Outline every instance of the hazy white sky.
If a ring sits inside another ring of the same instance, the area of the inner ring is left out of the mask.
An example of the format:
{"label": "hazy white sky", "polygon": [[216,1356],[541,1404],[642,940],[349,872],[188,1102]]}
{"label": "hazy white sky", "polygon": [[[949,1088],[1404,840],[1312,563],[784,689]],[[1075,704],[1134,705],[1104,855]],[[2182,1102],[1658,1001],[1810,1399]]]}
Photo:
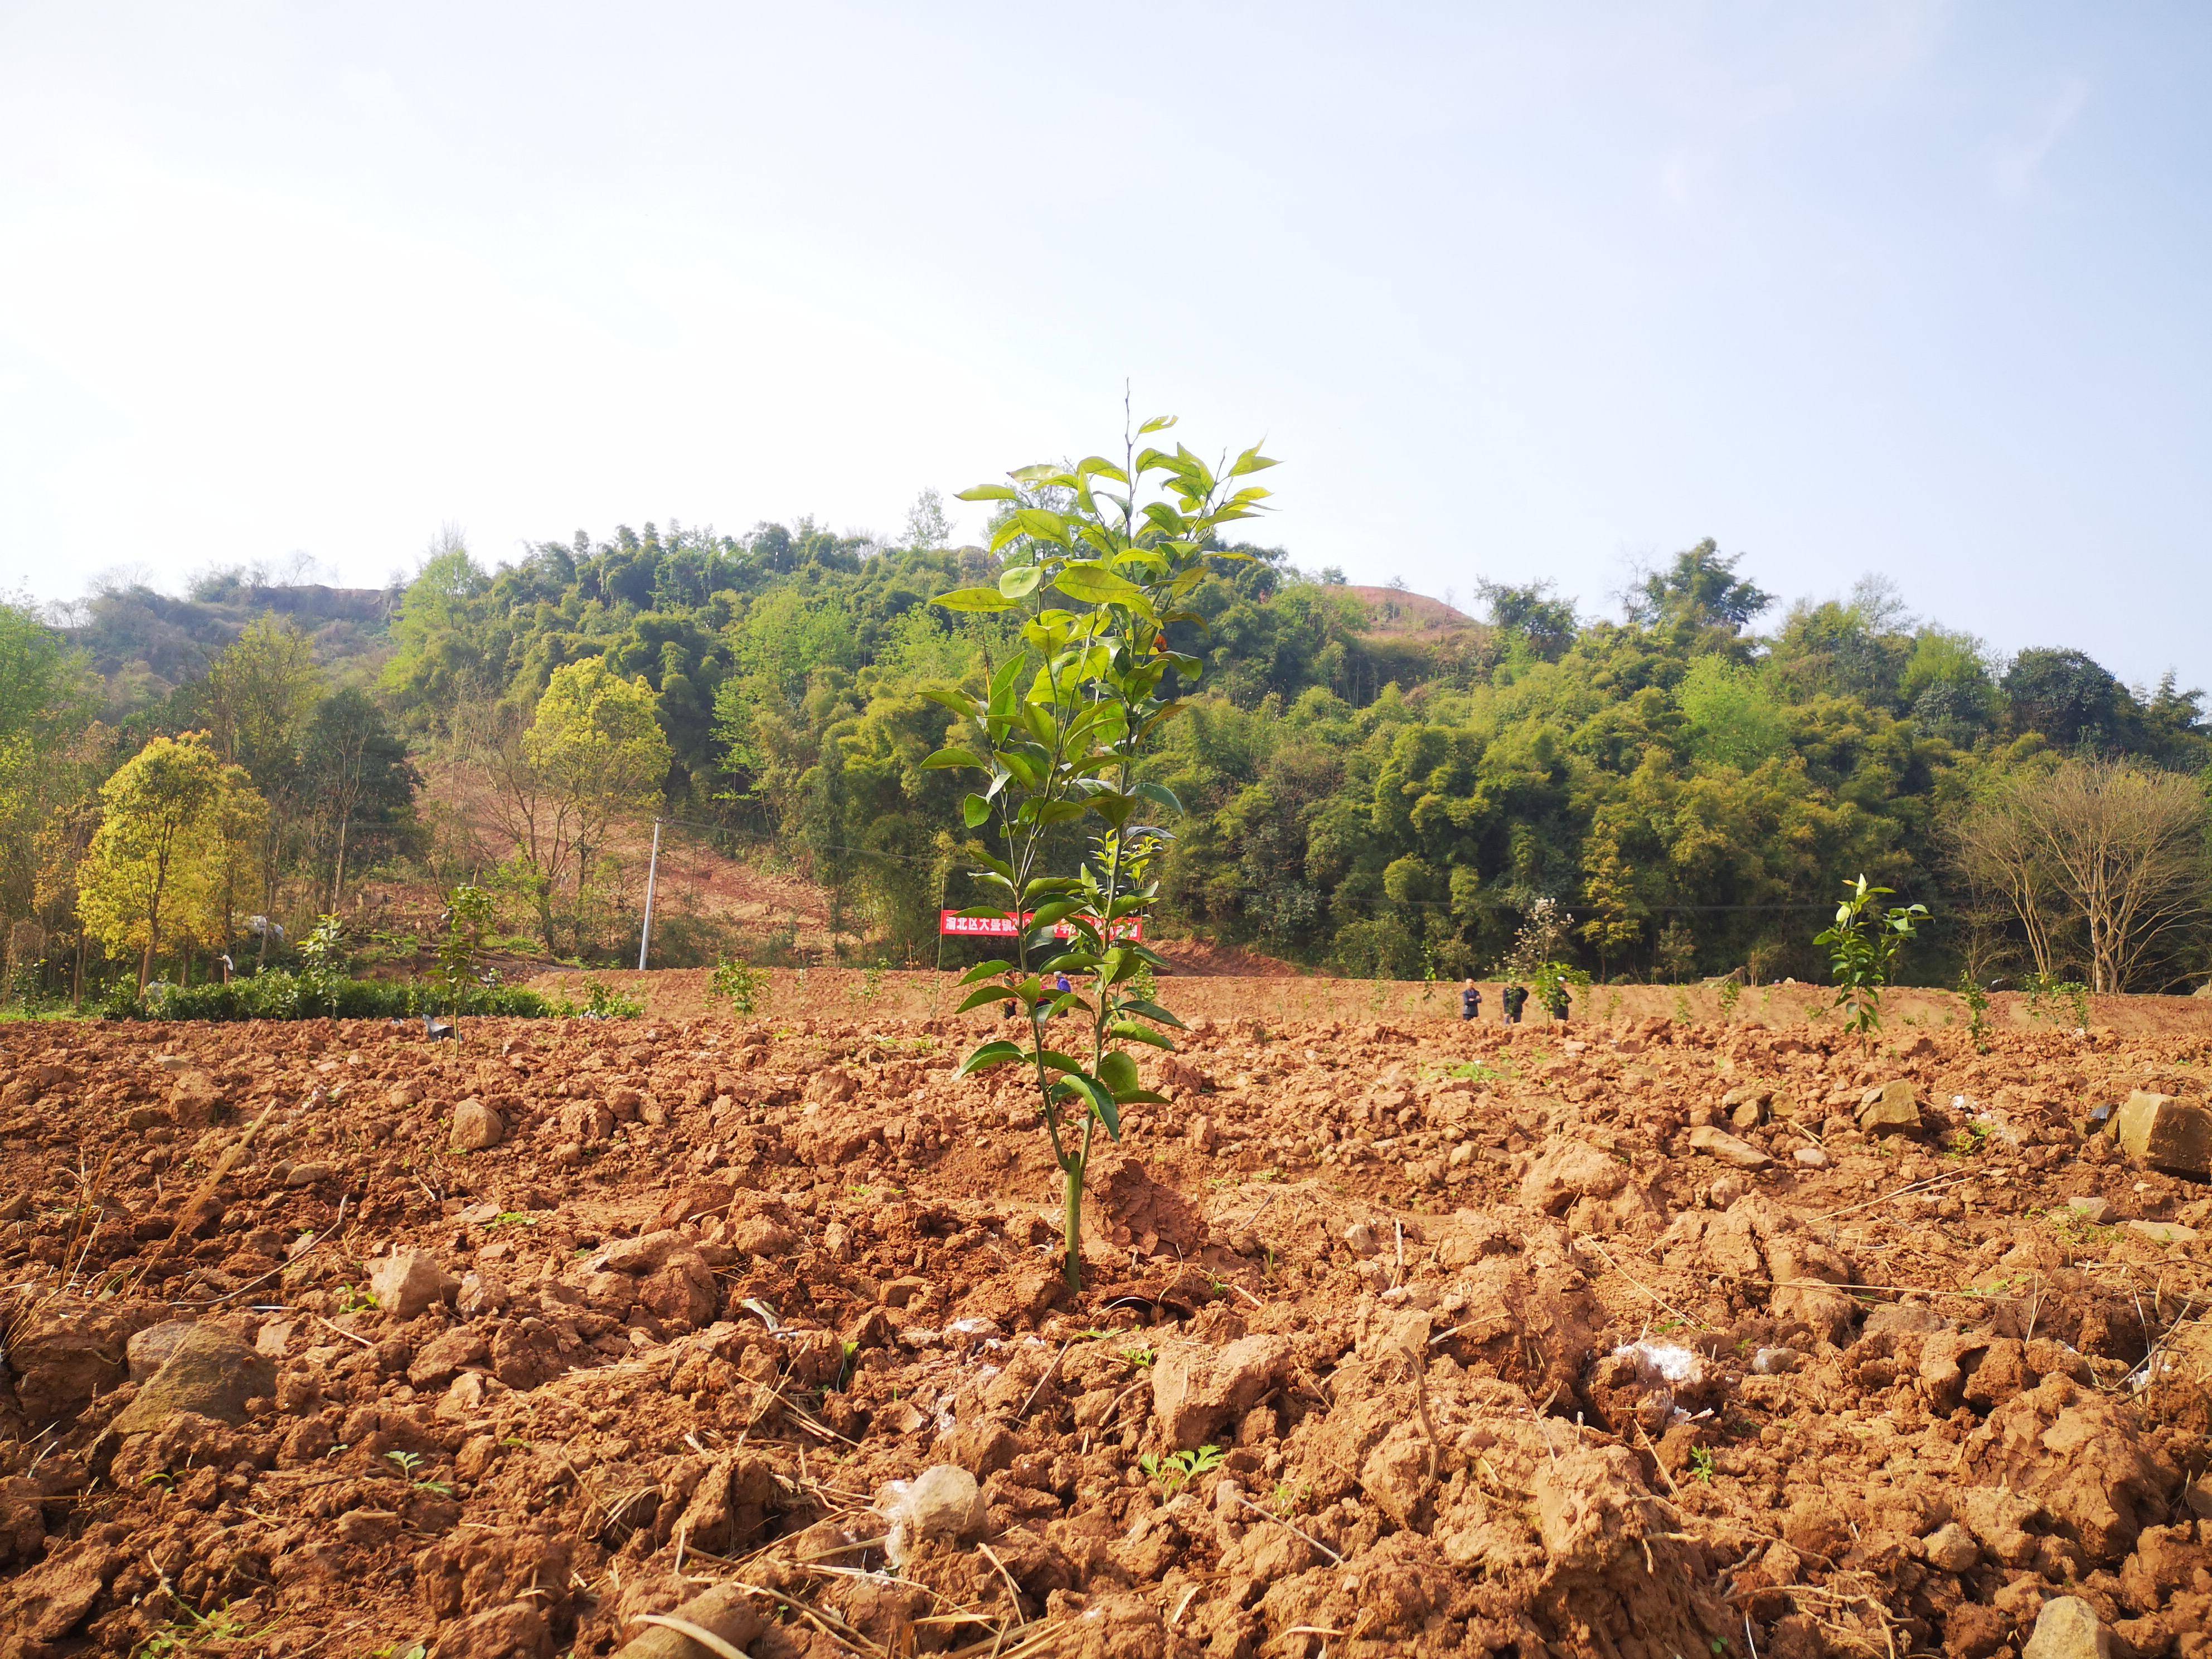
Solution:
{"label": "hazy white sky", "polygon": [[736,532],[766,517],[891,532],[921,486],[954,489],[1026,461],[1105,447],[1118,432],[1122,378],[1201,448],[1269,440],[1282,511],[1263,531],[1302,563],[1467,597],[1476,580],[1551,577],[1597,610],[1630,561],[1714,537],[1784,595],[1837,593],[1868,569],[1893,576],[1914,609],[1982,632],[1996,648],[2078,644],[2130,680],[2212,681],[2207,272],[2212,12],[2152,5],[1229,6],[143,4],[0,3],[0,584],[65,598],[102,568],[137,564],[170,585],[204,565],[309,555],[350,582],[409,569],[443,521],[493,560],[531,540],[673,517]]}

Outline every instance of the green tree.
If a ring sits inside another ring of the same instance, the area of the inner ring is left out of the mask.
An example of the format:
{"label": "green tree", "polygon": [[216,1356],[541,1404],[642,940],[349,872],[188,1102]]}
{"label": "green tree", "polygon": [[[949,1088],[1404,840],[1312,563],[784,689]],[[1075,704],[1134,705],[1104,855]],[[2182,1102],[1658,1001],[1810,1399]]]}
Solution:
{"label": "green tree", "polygon": [[526,730],[495,712],[487,716],[488,730],[477,753],[494,790],[549,952],[557,949],[555,901],[565,884],[573,902],[573,939],[582,948],[585,913],[613,826],[623,819],[656,812],[673,756],[656,718],[657,696],[641,677],[628,680],[611,671],[602,657],[590,657],[554,671]]}
{"label": "green tree", "polygon": [[[277,915],[280,883],[299,849],[310,800],[301,763],[301,744],[321,688],[311,641],[292,623],[266,614],[251,624],[212,663],[193,696],[218,754],[226,763],[243,767],[262,803],[254,854],[259,908],[272,917]],[[225,917],[236,908],[238,859],[227,860]],[[270,934],[263,932],[260,954],[265,961]]]}
{"label": "green tree", "polygon": [[74,738],[89,718],[94,701],[83,658],[41,621],[27,601],[0,600],[0,924],[30,910],[39,861],[36,841],[48,816],[85,785],[73,761]]}
{"label": "green tree", "polygon": [[1671,918],[1660,933],[1656,944],[1656,965],[1670,981],[1677,983],[1695,971],[1697,956],[1696,937],[1692,930],[1679,918]]}
{"label": "green tree", "polygon": [[1626,596],[1631,619],[1652,628],[1719,629],[1733,636],[1772,605],[1775,597],[1736,574],[1741,556],[1722,556],[1711,538],[1676,556],[1669,564],[1644,574]]}
{"label": "green tree", "polygon": [[1642,915],[1621,854],[1619,835],[1609,826],[1601,826],[1585,843],[1583,856],[1583,904],[1590,917],[1578,930],[1598,956],[1600,979],[1607,978],[1609,960],[1632,947],[1642,936]]}
{"label": "green tree", "polygon": [[335,913],[341,906],[348,868],[410,847],[416,836],[414,801],[421,780],[404,746],[374,701],[363,690],[349,687],[331,694],[316,705],[301,741],[301,772],[313,827],[313,863],[323,908]]}
{"label": "green tree", "polygon": [[1753,670],[1709,654],[1693,659],[1676,693],[1686,720],[1692,750],[1698,759],[1747,771],[1790,747],[1789,731],[1783,712],[1764,689]]}
{"label": "green tree", "polygon": [[952,528],[940,492],[933,488],[926,488],[920,491],[907,516],[900,545],[917,550],[944,549],[951,544]]}
{"label": "green tree", "polygon": [[434,544],[420,571],[407,587],[389,630],[394,650],[382,673],[382,684],[404,709],[412,709],[425,724],[440,720],[466,697],[494,690],[492,667],[482,642],[473,609],[491,587],[490,580],[470,556],[457,531],[447,528]]}
{"label": "green tree", "polygon": [[[995,900],[967,913],[1013,922],[1013,957],[979,964],[965,979],[981,982],[961,1011],[1009,1000],[1026,1013],[1027,1042],[987,1042],[963,1060],[961,1075],[1012,1063],[1034,1079],[1040,1116],[1064,1178],[1066,1280],[1080,1290],[1080,1202],[1096,1127],[1118,1139],[1122,1106],[1163,1098],[1142,1087],[1130,1043],[1170,1048],[1174,1015],[1129,989],[1141,968],[1165,963],[1119,929],[1145,916],[1158,894],[1152,872],[1164,836],[1150,815],[1182,810],[1172,793],[1140,775],[1160,727],[1183,709],[1178,689],[1200,678],[1202,662],[1170,648],[1166,630],[1205,572],[1222,528],[1257,512],[1267,491],[1235,482],[1273,464],[1252,448],[1218,473],[1185,447],[1137,449],[1137,440],[1173,423],[1161,417],[1128,435],[1122,465],[1091,456],[1073,468],[1030,466],[961,498],[1004,503],[991,548],[1007,557],[996,585],[942,594],[935,603],[956,612],[1026,612],[1022,651],[994,666],[985,692],[943,687],[933,694],[956,714],[950,745],[926,763],[983,774],[987,784],[962,802],[969,829],[991,828],[1003,850],[977,876]],[[1080,823],[1096,831],[1072,872],[1054,872],[1064,832]],[[1048,988],[1047,975],[1080,975],[1085,990]],[[1055,1041],[1048,1026],[1065,1017],[1077,1030]],[[1053,928],[1068,927],[1071,949],[1056,948]]]}

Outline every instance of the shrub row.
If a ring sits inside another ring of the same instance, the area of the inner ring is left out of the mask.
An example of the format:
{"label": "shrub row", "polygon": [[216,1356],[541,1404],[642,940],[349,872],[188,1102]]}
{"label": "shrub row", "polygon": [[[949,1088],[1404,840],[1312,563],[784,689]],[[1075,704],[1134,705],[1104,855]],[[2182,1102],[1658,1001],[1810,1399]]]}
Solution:
{"label": "shrub row", "polygon": [[[182,988],[156,983],[141,994],[127,981],[116,988],[98,1006],[100,1015],[118,1019],[217,1021],[402,1018],[449,1014],[452,1002],[445,990],[428,984],[348,979],[313,981],[279,969],[233,981]],[[584,1012],[563,1000],[557,1003],[526,988],[493,986],[475,988],[463,994],[459,1012],[465,1015],[544,1018]],[[593,1007],[594,1013],[619,1013],[633,1010]]]}

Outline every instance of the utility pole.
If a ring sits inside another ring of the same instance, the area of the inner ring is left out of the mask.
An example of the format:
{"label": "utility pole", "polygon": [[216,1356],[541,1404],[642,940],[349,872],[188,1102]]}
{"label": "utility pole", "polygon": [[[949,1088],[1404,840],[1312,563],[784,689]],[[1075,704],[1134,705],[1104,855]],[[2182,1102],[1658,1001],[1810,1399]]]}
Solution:
{"label": "utility pole", "polygon": [[641,971],[646,969],[657,874],[657,859],[661,831],[661,822],[657,817],[653,822],[653,837],[648,869],[648,879],[637,968]]}

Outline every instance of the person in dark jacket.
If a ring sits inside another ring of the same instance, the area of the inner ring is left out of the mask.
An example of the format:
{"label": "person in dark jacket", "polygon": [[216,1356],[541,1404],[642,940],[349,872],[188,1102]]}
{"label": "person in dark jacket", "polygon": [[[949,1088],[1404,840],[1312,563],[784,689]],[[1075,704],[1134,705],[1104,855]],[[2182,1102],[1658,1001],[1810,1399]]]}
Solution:
{"label": "person in dark jacket", "polygon": [[1508,984],[1501,993],[1501,1000],[1505,1024],[1521,1024],[1522,1012],[1528,996],[1528,988],[1516,984]]}
{"label": "person in dark jacket", "polygon": [[1464,981],[1461,993],[1463,1021],[1474,1021],[1479,1019],[1481,1007],[1481,992],[1475,981],[1470,977]]}
{"label": "person in dark jacket", "polygon": [[1571,1002],[1565,985],[1563,981],[1553,984],[1545,991],[1543,1001],[1552,1018],[1557,1023],[1568,1023]]}

